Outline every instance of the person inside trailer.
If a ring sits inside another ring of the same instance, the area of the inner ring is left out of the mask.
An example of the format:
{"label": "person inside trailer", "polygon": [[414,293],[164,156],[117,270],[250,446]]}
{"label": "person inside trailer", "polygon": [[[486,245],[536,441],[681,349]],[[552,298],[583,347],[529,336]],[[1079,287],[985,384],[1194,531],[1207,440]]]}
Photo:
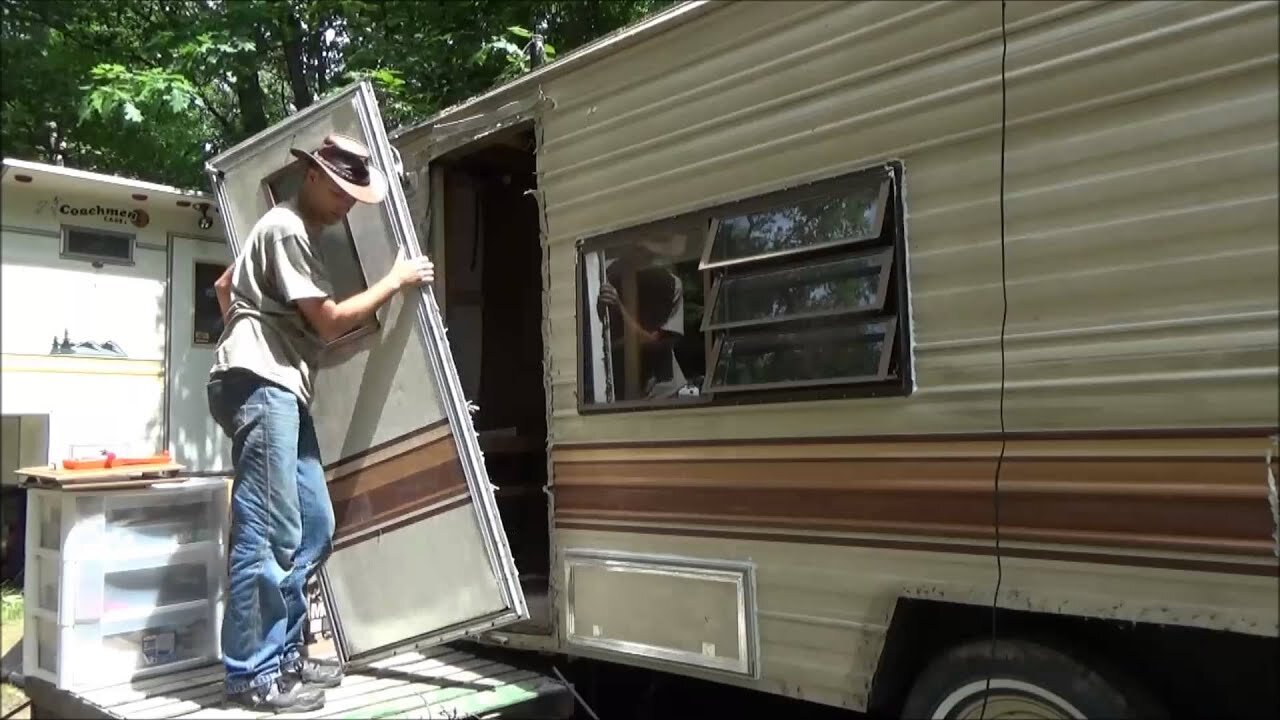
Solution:
{"label": "person inside trailer", "polygon": [[670,398],[678,394],[689,384],[674,351],[685,334],[684,282],[671,270],[672,262],[685,254],[689,239],[680,232],[666,238],[646,238],[622,247],[612,253],[597,300],[598,311],[608,322],[612,357],[613,387],[621,390],[618,400]]}
{"label": "person inside trailer", "polygon": [[222,625],[221,639],[227,704],[254,712],[310,712],[324,706],[324,689],[338,686],[342,669],[306,658],[302,635],[307,621],[306,583],[331,553],[335,521],[310,408],[317,369],[325,346],[363,324],[395,294],[434,280],[433,264],[425,257],[399,260],[384,278],[352,297],[336,302],[327,264],[315,240],[326,227],[341,222],[356,202],[379,204],[386,197],[387,179],[369,163],[369,150],[352,138],[330,134],[316,150],[290,149],[305,165],[305,175],[297,195],[268,210],[250,230],[232,265],[215,283],[219,309],[225,319],[207,387],[210,414],[233,441],[234,480],[232,485],[228,596]]}

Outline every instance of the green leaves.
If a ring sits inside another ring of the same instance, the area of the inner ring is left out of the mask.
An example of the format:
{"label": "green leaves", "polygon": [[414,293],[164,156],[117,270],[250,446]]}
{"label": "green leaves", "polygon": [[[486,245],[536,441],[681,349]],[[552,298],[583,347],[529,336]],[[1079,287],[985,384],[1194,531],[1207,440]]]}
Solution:
{"label": "green leaves", "polygon": [[396,70],[392,70],[384,68],[379,68],[369,73],[369,77],[385,90],[392,92],[397,92],[404,87],[405,81],[400,77],[401,73]]}
{"label": "green leaves", "polygon": [[348,0],[96,0],[92,3],[39,0],[0,1],[0,54],[4,62],[5,88],[0,124],[0,147],[5,156],[50,161],[103,172],[130,174],[181,186],[203,186],[202,164],[207,155],[243,139],[246,125],[276,122],[361,76],[374,83],[388,128],[415,121],[530,70],[527,49],[535,34],[542,36],[545,58],[554,59],[557,49],[573,49],[661,7],[671,0],[616,0],[606,3],[535,0],[451,0],[447,2]]}
{"label": "green leaves", "polygon": [[90,92],[85,98],[80,116],[82,120],[94,114],[109,116],[118,108],[122,110],[125,120],[135,123],[143,122],[144,112],[140,106],[149,108],[152,113],[163,116],[165,110],[171,115],[180,115],[193,105],[197,90],[188,79],[180,74],[154,68],[134,72],[120,64],[105,63],[94,66],[90,72],[92,83],[84,88]]}
{"label": "green leaves", "polygon": [[186,92],[183,88],[174,87],[169,89],[168,98],[168,104],[170,112],[177,114],[184,112],[192,103],[193,98],[191,93]]}
{"label": "green leaves", "polygon": [[[507,28],[507,32],[519,38],[532,41],[534,33],[526,28],[518,26],[511,26]],[[548,42],[544,39],[542,45],[545,57],[549,61],[555,58],[555,48]],[[519,49],[523,53],[526,46]],[[510,53],[510,47],[506,50]]]}
{"label": "green leaves", "polygon": [[[256,46],[253,41],[242,38],[232,37],[227,30],[221,30],[214,32],[203,32],[190,40],[177,43],[175,54],[181,57],[195,59],[215,60],[222,56],[234,55],[240,53],[250,53],[256,51]],[[177,39],[177,35],[169,32],[168,37],[172,40]]]}
{"label": "green leaves", "polygon": [[[526,51],[532,41],[533,33],[519,26],[506,27],[507,32],[519,38],[528,38],[529,42],[522,46],[500,36],[494,36],[482,45],[472,58],[473,65],[481,66],[498,66],[498,79],[504,81],[512,79],[531,70],[530,59]],[[552,54],[546,54],[547,59],[551,60]],[[544,52],[547,47],[544,42]]]}

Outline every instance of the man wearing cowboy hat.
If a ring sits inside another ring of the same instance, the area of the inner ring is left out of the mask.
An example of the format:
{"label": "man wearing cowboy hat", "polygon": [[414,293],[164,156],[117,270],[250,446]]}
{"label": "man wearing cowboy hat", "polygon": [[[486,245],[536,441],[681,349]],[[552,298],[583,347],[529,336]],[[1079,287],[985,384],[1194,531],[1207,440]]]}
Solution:
{"label": "man wearing cowboy hat", "polygon": [[336,302],[322,255],[314,241],[326,227],[340,222],[356,202],[375,204],[384,200],[388,183],[382,172],[370,165],[368,149],[352,138],[330,134],[316,151],[290,150],[306,163],[305,177],[297,196],[272,208],[253,226],[234,262],[215,285],[226,326],[218,343],[207,389],[210,413],[232,440],[234,473],[229,558],[229,589],[221,632],[228,702],[256,712],[300,712],[324,706],[324,688],[340,684],[341,668],[317,663],[303,655],[303,629],[307,619],[306,580],[329,555],[335,521],[310,411],[316,370],[324,345],[360,326],[397,292],[433,281],[433,264],[424,257],[399,260],[386,277],[355,296]]}

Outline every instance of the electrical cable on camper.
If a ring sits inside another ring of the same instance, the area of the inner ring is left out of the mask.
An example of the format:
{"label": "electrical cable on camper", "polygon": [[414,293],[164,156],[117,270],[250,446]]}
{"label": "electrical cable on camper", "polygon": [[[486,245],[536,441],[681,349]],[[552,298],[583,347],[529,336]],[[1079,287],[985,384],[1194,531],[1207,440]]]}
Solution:
{"label": "electrical cable on camper", "polygon": [[1005,204],[1007,113],[1007,85],[1006,68],[1008,44],[1006,21],[1007,2],[1001,1],[1001,55],[1000,78],[1001,100],[999,171],[1000,261],[1002,304],[1002,312],[999,341],[1000,372],[999,403],[1000,446],[993,479],[993,517],[994,551],[996,566],[996,580],[991,603],[991,619],[989,665],[979,717],[985,719],[994,668],[997,639],[998,600],[1003,578],[1000,530],[1000,479],[1007,446],[1005,415],[1006,371],[1006,351],[1005,347],[1008,315],[1008,286],[1006,264],[1006,227]]}

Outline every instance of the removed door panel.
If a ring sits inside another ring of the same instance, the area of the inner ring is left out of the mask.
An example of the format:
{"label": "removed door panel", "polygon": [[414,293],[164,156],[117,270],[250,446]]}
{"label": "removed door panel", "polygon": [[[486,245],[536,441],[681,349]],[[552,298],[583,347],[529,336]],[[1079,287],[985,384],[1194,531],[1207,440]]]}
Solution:
{"label": "removed door panel", "polygon": [[[379,312],[376,322],[330,347],[317,378],[312,412],[326,465],[337,524],[334,553],[320,575],[340,657],[345,661],[365,661],[409,647],[436,644],[527,618],[526,605],[433,295],[427,288],[396,296]],[[237,251],[255,222],[275,203],[289,197],[305,169],[288,149],[316,147],[328,133],[342,133],[364,142],[371,150],[372,162],[390,178],[387,200],[379,205],[355,205],[344,222],[328,228],[317,242],[340,300],[364,289],[389,272],[399,252],[421,254],[371,86],[363,81],[279,123],[213,159],[209,164],[232,251]]]}

